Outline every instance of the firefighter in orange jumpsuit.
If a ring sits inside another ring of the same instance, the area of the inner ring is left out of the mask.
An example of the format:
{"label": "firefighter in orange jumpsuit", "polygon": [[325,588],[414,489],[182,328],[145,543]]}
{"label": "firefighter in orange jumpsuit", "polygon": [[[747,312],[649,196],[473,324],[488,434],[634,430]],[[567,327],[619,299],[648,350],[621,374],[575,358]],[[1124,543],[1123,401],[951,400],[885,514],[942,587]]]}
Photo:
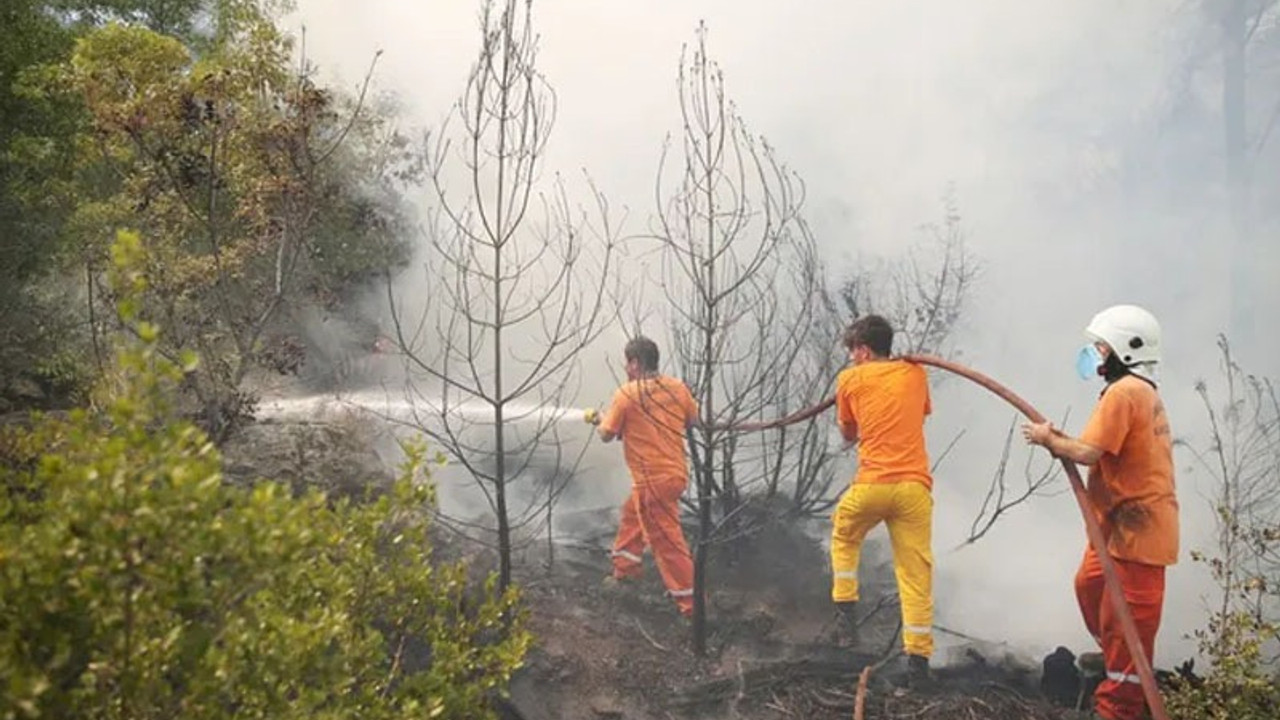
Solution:
{"label": "firefighter in orange jumpsuit", "polygon": [[893,329],[883,317],[868,314],[851,325],[843,337],[852,364],[838,375],[836,393],[837,420],[844,439],[858,445],[858,470],[853,483],[841,497],[833,515],[831,554],[833,577],[832,596],[848,634],[856,635],[855,606],[859,598],[858,571],[861,545],[867,533],[882,521],[888,527],[900,599],[908,684],[917,685],[929,680],[929,659],[933,652],[933,559],[931,541],[933,506],[931,473],[924,435],[924,421],[932,410],[927,377],[921,366],[892,358]]}
{"label": "firefighter in orange jumpsuit", "polygon": [[693,606],[693,569],[691,556],[679,520],[679,501],[689,482],[684,440],[686,429],[694,423],[700,410],[687,386],[680,380],[658,373],[659,349],[649,338],[637,337],[626,344],[624,351],[628,381],[617,389],[603,419],[588,410],[587,421],[598,425],[598,434],[605,443],[620,438],[633,483],[632,491],[621,509],[620,523],[612,551],[613,571],[605,583],[615,585],[641,576],[643,549],[650,548],[664,584],[683,616],[691,617]]}
{"label": "firefighter in orange jumpsuit", "polygon": [[[1079,439],[1071,437],[1045,423],[1024,425],[1023,432],[1028,443],[1044,446],[1054,455],[1089,467],[1087,490],[1098,518],[1147,658],[1153,658],[1154,644],[1160,622],[1164,596],[1166,567],[1175,564],[1179,549],[1179,508],[1175,492],[1170,426],[1157,389],[1155,370],[1160,361],[1161,331],[1156,318],[1143,308],[1119,304],[1096,314],[1084,333],[1091,342],[1081,349],[1077,366],[1082,377],[1103,377],[1107,383]],[[1094,694],[1094,714],[1107,720],[1135,720],[1145,716],[1145,704],[1139,678],[1105,585],[1099,560],[1092,547],[1087,547],[1074,584],[1085,623],[1103,651],[1107,675]]]}

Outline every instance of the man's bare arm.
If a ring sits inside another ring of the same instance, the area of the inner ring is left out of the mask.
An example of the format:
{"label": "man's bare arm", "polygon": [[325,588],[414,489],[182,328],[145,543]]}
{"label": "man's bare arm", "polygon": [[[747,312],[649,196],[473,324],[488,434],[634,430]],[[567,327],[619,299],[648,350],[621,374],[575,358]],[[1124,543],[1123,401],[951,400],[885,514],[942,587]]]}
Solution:
{"label": "man's bare arm", "polygon": [[1024,437],[1028,443],[1043,446],[1056,457],[1068,459],[1078,464],[1089,466],[1095,465],[1103,454],[1102,450],[1080,440],[1070,436],[1055,428],[1048,422],[1042,423],[1029,423],[1023,426]]}

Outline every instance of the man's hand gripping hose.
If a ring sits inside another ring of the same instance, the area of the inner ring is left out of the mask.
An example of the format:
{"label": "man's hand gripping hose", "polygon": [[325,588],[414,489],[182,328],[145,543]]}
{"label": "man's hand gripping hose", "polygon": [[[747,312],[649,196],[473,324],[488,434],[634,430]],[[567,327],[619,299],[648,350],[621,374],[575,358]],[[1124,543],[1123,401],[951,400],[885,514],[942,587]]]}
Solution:
{"label": "man's hand gripping hose", "polygon": [[[1125,600],[1115,565],[1108,553],[1106,543],[1075,463],[1060,458],[1084,519],[1088,539],[1100,561],[1107,591],[1120,622],[1123,636],[1135,663],[1147,705],[1154,720],[1169,720],[1157,686],[1150,660],[1146,655],[1139,638],[1136,626]],[[962,365],[930,355],[908,355],[898,358],[905,361],[938,368],[963,377],[983,387],[1006,401],[1031,421],[1037,423],[1046,422],[1044,416],[1024,400],[993,379]],[[758,431],[777,428],[810,419],[824,412],[835,404],[835,399],[831,398],[811,407],[772,421],[713,425],[713,429],[729,431]]]}

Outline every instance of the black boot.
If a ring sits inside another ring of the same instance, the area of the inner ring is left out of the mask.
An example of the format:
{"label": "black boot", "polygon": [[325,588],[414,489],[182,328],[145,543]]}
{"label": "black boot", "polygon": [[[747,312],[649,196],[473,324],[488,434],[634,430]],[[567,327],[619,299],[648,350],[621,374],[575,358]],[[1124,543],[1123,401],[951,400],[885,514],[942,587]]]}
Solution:
{"label": "black boot", "polygon": [[928,686],[931,682],[929,658],[921,655],[909,655],[907,657],[907,685],[912,688],[920,688]]}
{"label": "black boot", "polygon": [[858,634],[857,601],[835,602],[836,608],[836,632],[838,644],[849,646],[856,646],[858,642]]}

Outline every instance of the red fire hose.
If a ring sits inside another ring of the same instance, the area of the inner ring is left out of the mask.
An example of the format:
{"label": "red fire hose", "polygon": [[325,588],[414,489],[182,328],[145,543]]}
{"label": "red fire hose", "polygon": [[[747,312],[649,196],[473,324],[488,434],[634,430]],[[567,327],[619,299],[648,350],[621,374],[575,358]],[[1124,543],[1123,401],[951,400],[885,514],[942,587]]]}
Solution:
{"label": "red fire hose", "polygon": [[[1136,625],[1126,603],[1114,563],[1108,552],[1105,540],[1075,463],[1065,459],[1060,458],[1085,521],[1087,537],[1101,563],[1106,589],[1120,622],[1124,639],[1134,660],[1148,707],[1154,720],[1168,720],[1152,667],[1141,644]],[[908,355],[899,358],[908,362],[936,367],[972,381],[1002,398],[1033,422],[1046,422],[1045,418],[1027,402],[996,381],[969,368],[941,358],[927,355]],[[835,401],[833,397],[817,405],[773,421],[736,424],[719,428],[743,431],[772,429],[811,418],[822,413],[833,405]]]}

